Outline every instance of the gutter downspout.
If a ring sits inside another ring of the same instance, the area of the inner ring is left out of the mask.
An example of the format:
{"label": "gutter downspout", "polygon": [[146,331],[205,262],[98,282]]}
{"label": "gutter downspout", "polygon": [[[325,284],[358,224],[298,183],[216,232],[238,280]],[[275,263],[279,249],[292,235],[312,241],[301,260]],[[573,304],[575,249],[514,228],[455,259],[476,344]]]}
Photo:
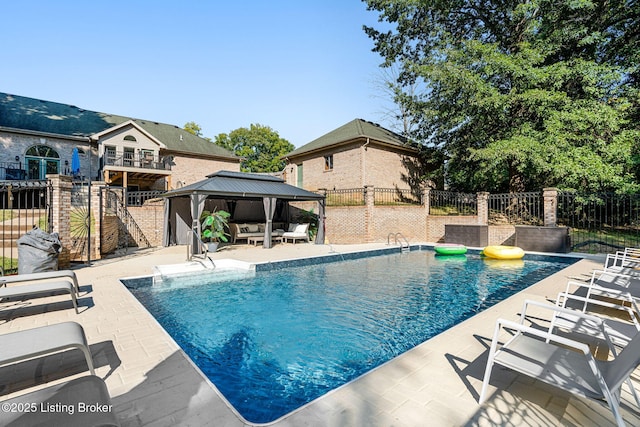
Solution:
{"label": "gutter downspout", "polygon": [[362,153],[361,163],[362,167],[361,168],[361,186],[364,188],[365,185],[367,185],[366,180],[366,156],[367,146],[368,146],[370,142],[370,138],[368,136],[365,143],[362,146],[361,155]]}

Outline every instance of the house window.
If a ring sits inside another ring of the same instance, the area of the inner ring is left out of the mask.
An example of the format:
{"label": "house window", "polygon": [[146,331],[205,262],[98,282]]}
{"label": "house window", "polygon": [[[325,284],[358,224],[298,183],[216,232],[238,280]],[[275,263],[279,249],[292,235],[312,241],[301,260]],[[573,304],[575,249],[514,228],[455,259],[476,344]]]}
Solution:
{"label": "house window", "polygon": [[58,174],[60,170],[60,165],[59,154],[51,147],[43,145],[37,145],[29,148],[25,154],[25,161],[28,179],[45,179],[45,174]]}
{"label": "house window", "polygon": [[123,166],[127,166],[134,167],[135,152],[134,148],[126,147],[124,147],[123,156]]}
{"label": "house window", "polygon": [[115,165],[116,161],[116,156],[117,156],[116,152],[116,148],[113,146],[105,146],[105,156],[106,164],[109,165]]}
{"label": "house window", "polygon": [[328,156],[324,156],[324,169],[325,171],[329,171],[333,169],[333,155],[326,155]]}
{"label": "house window", "polygon": [[303,188],[303,182],[304,184],[303,177],[303,164],[299,164],[298,166],[297,164],[297,187],[302,188]]}
{"label": "house window", "polygon": [[124,141],[137,142],[136,138],[134,136],[130,135],[126,135],[124,138]]}

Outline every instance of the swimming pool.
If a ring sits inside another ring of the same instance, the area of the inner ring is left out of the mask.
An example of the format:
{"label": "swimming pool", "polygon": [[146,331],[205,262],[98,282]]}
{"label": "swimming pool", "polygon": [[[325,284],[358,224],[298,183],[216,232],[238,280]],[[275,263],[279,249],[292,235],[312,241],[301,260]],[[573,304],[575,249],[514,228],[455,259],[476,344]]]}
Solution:
{"label": "swimming pool", "polygon": [[508,262],[482,259],[476,254],[440,258],[429,250],[417,250],[409,253],[374,256],[352,260],[283,268],[269,263],[270,271],[258,272],[254,278],[209,283],[205,275],[194,281],[190,276],[189,286],[182,286],[179,279],[167,279],[160,288],[151,286],[150,281],[124,282],[242,416],[250,422],[263,423],[272,421],[337,387],[346,383],[482,310],[567,266],[573,259],[528,257],[523,261]]}

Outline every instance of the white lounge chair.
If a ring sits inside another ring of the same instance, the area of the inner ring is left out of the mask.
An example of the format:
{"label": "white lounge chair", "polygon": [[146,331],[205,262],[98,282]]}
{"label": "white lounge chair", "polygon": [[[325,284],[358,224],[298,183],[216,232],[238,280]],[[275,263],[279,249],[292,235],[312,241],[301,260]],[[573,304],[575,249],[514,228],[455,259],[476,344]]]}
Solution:
{"label": "white lounge chair", "polygon": [[[630,375],[640,364],[640,331],[636,334],[615,359],[608,361],[597,361],[591,353],[588,345],[582,342],[504,319],[498,319],[491,345],[479,400],[480,405],[486,400],[488,387],[493,365],[496,363],[574,394],[596,400],[606,400],[615,418],[617,425],[621,427],[625,425],[620,413],[619,404],[622,383],[628,380]],[[604,320],[589,315],[588,320],[598,327],[601,335],[607,338],[608,334]],[[499,337],[503,328],[516,333],[498,349]]]}
{"label": "white lounge chair", "polygon": [[6,298],[35,296],[57,292],[69,292],[76,314],[78,310],[76,294],[73,284],[67,281],[62,281],[60,282],[41,282],[0,288],[0,299]]}
{"label": "white lounge chair", "polygon": [[604,270],[614,272],[637,276],[640,276],[640,249],[636,248],[625,248],[625,251],[617,251],[611,254],[607,254],[604,266]]}
{"label": "white lounge chair", "polygon": [[75,322],[64,322],[56,324],[0,335],[0,365],[8,364],[69,349],[77,349],[83,352],[89,369],[93,376],[95,372],[91,355],[84,331],[81,325]]}
{"label": "white lounge chair", "polygon": [[79,284],[75,272],[71,270],[57,270],[59,271],[54,271],[34,273],[23,274],[7,276],[0,276],[0,287],[7,284],[45,280],[54,279],[69,279],[74,286],[78,295],[80,291]]}
{"label": "white lounge chair", "polygon": [[8,408],[26,408],[30,410],[0,411],[0,425],[7,426],[63,426],[67,427],[119,426],[107,388],[103,380],[95,376],[85,376],[71,381],[32,392],[0,402]]}
{"label": "white lounge chair", "polygon": [[309,242],[309,237],[308,233],[309,223],[303,224],[290,224],[289,231],[282,233],[282,241],[285,242],[290,239],[294,244],[298,240],[303,240]]}
{"label": "white lounge chair", "polygon": [[[602,297],[620,300],[624,303],[630,305],[636,313],[640,315],[640,307],[637,305],[640,300],[640,277],[633,276],[625,274],[602,270],[593,270],[591,279],[588,283],[569,281],[565,291],[566,294],[574,294],[574,289],[586,289],[586,299],[593,299],[593,297]],[[585,301],[585,308],[587,303]]]}

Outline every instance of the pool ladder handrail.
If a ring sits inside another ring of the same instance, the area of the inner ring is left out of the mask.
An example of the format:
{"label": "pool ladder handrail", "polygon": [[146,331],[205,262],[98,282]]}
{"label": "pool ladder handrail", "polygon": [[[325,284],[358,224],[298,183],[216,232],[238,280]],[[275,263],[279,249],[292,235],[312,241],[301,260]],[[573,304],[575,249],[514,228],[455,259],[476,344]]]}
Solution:
{"label": "pool ladder handrail", "polygon": [[[197,221],[193,221],[192,227],[187,233],[187,261],[192,261],[190,260],[198,255],[202,255],[203,260],[208,260],[211,264],[211,268],[215,268],[215,264],[212,259],[208,255],[208,247],[201,239],[197,231]],[[202,254],[196,254],[195,248],[192,244],[192,237],[194,237],[200,248],[203,251]]]}
{"label": "pool ladder handrail", "polygon": [[[408,241],[404,235],[402,233],[398,232],[394,233],[392,232],[388,234],[387,241],[387,245],[390,245],[390,239],[392,235],[394,238],[394,243],[400,245],[401,249],[402,252],[406,252],[410,251],[410,246]],[[401,238],[402,240],[399,239]]]}

